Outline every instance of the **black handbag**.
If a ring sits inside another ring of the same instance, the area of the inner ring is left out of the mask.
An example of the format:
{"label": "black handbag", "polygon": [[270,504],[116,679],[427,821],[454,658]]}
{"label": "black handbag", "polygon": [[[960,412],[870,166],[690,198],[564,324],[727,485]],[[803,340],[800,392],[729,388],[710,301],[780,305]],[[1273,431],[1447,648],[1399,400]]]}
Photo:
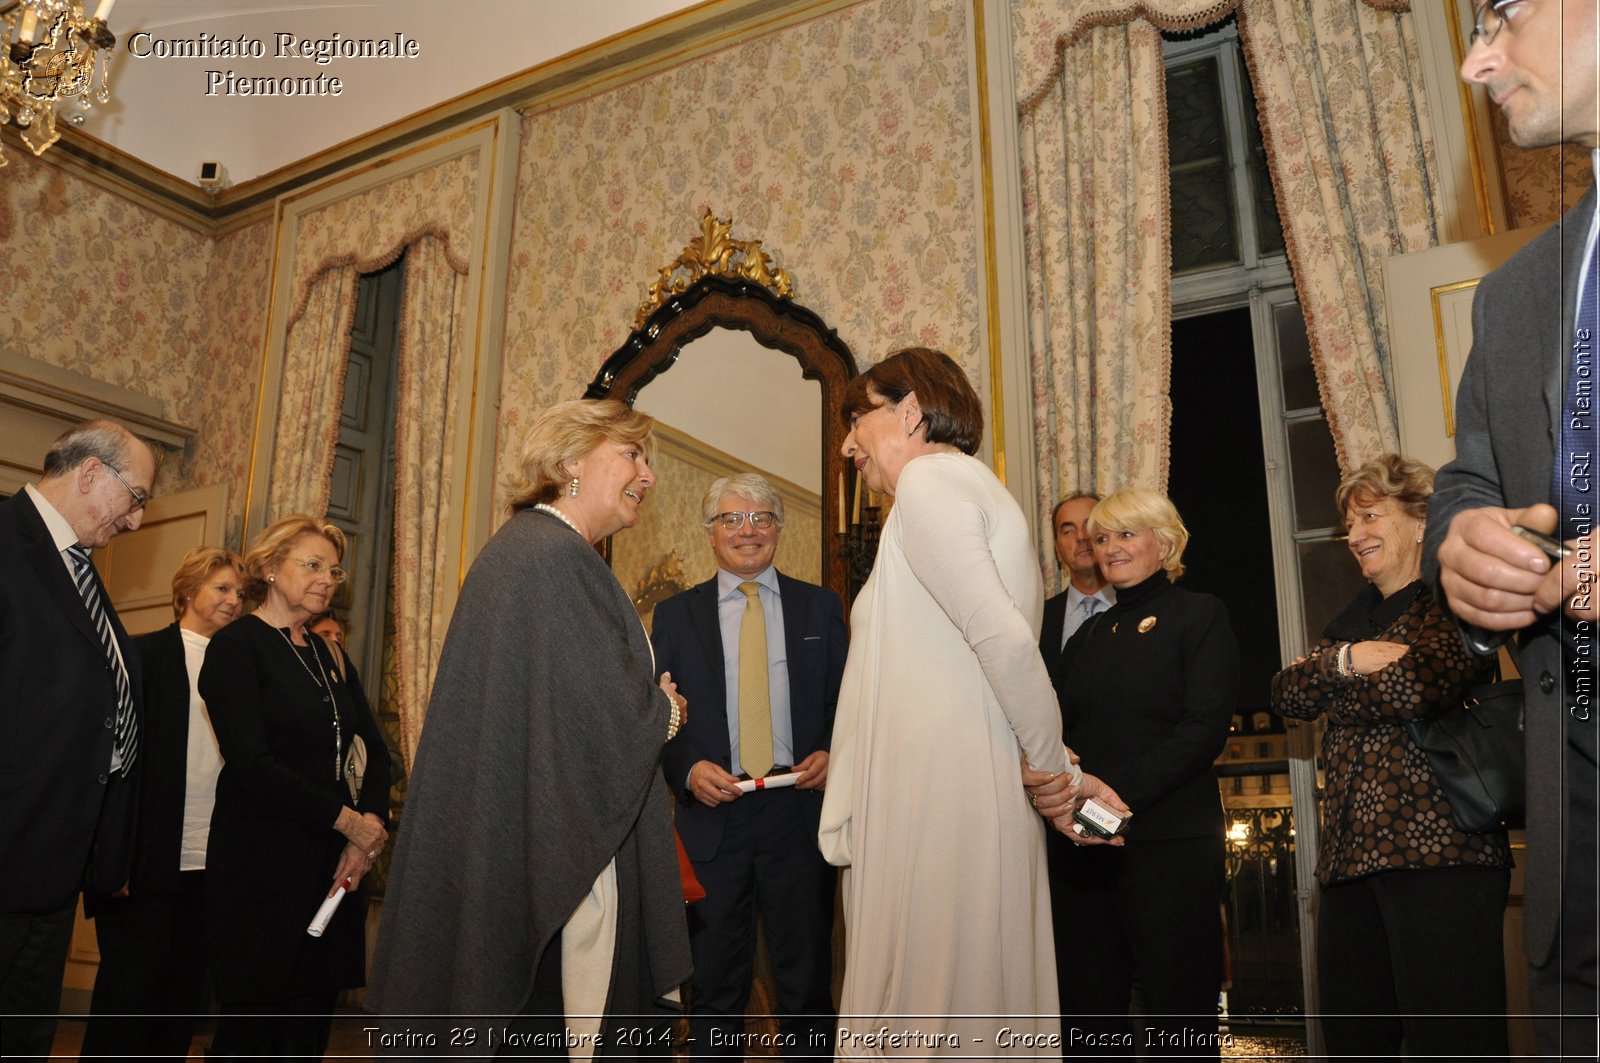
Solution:
{"label": "black handbag", "polygon": [[1460,705],[1429,718],[1409,720],[1404,727],[1414,743],[1426,753],[1451,807],[1453,821],[1465,832],[1491,832],[1525,825],[1524,703],[1522,679],[1494,682],[1469,689]]}

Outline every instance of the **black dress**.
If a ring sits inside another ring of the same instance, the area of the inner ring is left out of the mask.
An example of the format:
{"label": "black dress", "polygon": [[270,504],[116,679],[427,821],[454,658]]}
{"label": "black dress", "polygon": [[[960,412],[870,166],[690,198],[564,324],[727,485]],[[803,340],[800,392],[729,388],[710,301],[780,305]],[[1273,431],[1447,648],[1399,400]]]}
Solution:
{"label": "black dress", "polygon": [[322,902],[347,839],[333,828],[341,808],[353,804],[341,770],[352,735],[361,734],[370,754],[357,811],[388,819],[390,759],[353,667],[346,667],[343,679],[321,638],[309,637],[310,647],[293,647],[286,629],[275,629],[253,614],[219,630],[209,647],[199,681],[225,762],[218,784],[208,847],[206,916],[212,967],[219,1000],[226,1004],[263,1004],[334,992],[364,985],[365,890],[345,899],[321,938],[309,937],[306,928]]}
{"label": "black dress", "polygon": [[[1222,974],[1221,898],[1224,879],[1224,817],[1213,765],[1226,740],[1237,697],[1239,649],[1224,606],[1218,598],[1178,588],[1160,571],[1133,587],[1118,590],[1117,603],[1082,626],[1066,646],[1056,678],[1066,742],[1081,758],[1083,768],[1112,786],[1133,812],[1124,847],[1074,847],[1052,831],[1050,873],[1058,957],[1070,967],[1060,980],[1067,1054],[1217,1055],[1216,1006]],[[1139,984],[1143,1014],[1134,1032],[1127,1018],[1135,978]]]}

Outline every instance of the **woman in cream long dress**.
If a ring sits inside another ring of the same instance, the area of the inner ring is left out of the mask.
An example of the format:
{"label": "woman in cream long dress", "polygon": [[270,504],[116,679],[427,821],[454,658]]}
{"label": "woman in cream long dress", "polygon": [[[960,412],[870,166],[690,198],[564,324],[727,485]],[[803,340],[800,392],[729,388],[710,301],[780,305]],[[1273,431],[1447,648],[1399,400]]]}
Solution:
{"label": "woman in cream long dress", "polygon": [[[1045,772],[1073,772],[1061,736],[1059,709],[1037,646],[1044,594],[1022,511],[987,467],[970,456],[981,433],[981,406],[959,367],[944,354],[914,348],[892,356],[855,380],[844,401],[851,430],[843,448],[871,489],[895,495],[873,572],[853,606],[851,643],[838,705],[819,839],[825,858],[843,868],[847,965],[840,1006],[838,1057],[848,1059],[895,1055],[1060,1055],[1061,1044],[1043,829],[1021,785],[1021,758]],[[1084,775],[1080,795],[1099,785]]]}

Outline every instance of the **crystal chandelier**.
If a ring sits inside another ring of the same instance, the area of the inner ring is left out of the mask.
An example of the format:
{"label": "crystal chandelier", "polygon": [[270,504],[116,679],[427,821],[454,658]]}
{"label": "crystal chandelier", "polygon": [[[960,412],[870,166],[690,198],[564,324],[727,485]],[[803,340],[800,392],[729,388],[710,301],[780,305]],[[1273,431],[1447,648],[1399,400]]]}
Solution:
{"label": "crystal chandelier", "polygon": [[[107,54],[117,43],[106,22],[115,0],[99,0],[93,17],[86,17],[83,0],[0,0],[4,50],[0,55],[0,126],[8,122],[18,127],[23,142],[37,157],[60,138],[56,126],[58,105],[67,122],[80,125],[95,102],[106,103],[110,97],[105,83]],[[0,147],[0,168],[7,163]]]}

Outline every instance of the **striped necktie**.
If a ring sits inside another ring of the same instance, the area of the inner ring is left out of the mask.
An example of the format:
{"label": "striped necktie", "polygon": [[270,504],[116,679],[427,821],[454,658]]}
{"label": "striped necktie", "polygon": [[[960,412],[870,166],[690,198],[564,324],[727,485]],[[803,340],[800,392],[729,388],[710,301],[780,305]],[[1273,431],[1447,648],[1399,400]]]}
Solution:
{"label": "striped necktie", "polygon": [[769,662],[764,611],[759,596],[759,583],[743,581],[738,588],[747,597],[740,625],[738,679],[740,742],[740,761],[743,772],[753,778],[765,777],[774,766],[769,681]]}
{"label": "striped necktie", "polygon": [[86,548],[76,544],[66,549],[73,564],[75,583],[92,623],[99,635],[116,688],[117,703],[114,728],[114,763],[120,763],[120,769],[126,775],[133,765],[138,750],[138,727],[133,708],[129,678],[116,646],[114,634],[101,588]]}

